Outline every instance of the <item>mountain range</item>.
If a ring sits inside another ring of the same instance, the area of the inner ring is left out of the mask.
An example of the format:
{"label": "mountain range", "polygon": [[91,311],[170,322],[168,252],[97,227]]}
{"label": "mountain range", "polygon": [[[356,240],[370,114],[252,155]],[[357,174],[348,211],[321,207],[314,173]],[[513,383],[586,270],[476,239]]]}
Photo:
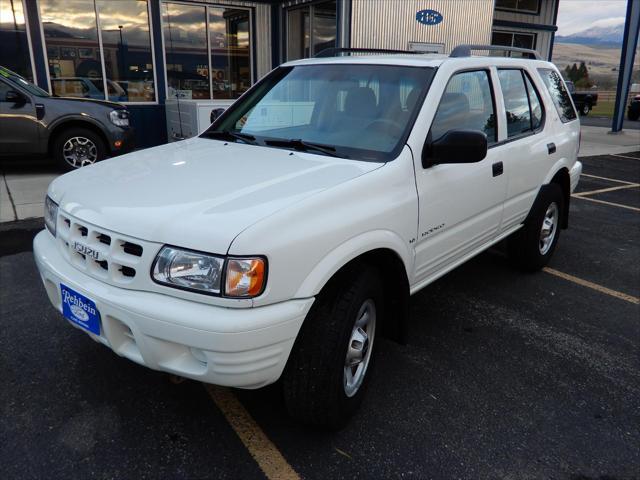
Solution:
{"label": "mountain range", "polygon": [[594,26],[567,36],[555,35],[555,42],[562,43],[570,43],[594,46],[611,47],[617,47],[621,46],[624,29],[624,23],[611,26]]}

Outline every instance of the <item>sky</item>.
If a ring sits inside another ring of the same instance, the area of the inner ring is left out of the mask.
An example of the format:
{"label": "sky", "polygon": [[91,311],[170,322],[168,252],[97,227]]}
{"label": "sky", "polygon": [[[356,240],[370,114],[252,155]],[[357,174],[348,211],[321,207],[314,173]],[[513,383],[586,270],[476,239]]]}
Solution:
{"label": "sky", "polygon": [[[566,36],[586,29],[595,26],[607,27],[625,23],[625,19],[627,0],[559,0],[559,8],[557,21],[558,29],[557,35]],[[629,0],[632,1],[640,1],[640,0]]]}

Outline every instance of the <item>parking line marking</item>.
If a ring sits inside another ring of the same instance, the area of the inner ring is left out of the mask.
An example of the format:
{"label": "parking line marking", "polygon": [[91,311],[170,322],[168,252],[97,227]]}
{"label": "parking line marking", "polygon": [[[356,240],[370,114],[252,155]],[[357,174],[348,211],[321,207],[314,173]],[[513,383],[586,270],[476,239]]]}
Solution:
{"label": "parking line marking", "polygon": [[605,201],[588,197],[575,196],[577,195],[573,193],[572,198],[575,198],[583,200],[584,200],[616,207],[627,209],[634,211],[640,211],[640,208],[621,204]]}
{"label": "parking line marking", "polygon": [[614,182],[631,185],[631,184],[635,184],[632,182],[616,179],[588,174],[582,173],[581,176],[609,181]]}
{"label": "parking line marking", "polygon": [[608,295],[637,305],[640,304],[640,298],[617,291],[574,276],[545,266],[542,271],[577,284],[600,292]]}
{"label": "parking line marking", "polygon": [[636,157],[627,156],[619,154],[611,154],[611,156],[613,156],[623,158],[636,160],[640,160],[640,158]]}
{"label": "parking line marking", "polygon": [[578,197],[587,196],[595,194],[608,192],[638,187],[640,186],[640,184],[634,184],[622,185],[620,186],[603,188],[601,189],[573,194],[573,196]]}
{"label": "parking line marking", "polygon": [[209,384],[203,384],[205,388],[251,455],[258,464],[260,468],[268,479],[300,480],[299,476],[243,406],[236,397],[229,389]]}

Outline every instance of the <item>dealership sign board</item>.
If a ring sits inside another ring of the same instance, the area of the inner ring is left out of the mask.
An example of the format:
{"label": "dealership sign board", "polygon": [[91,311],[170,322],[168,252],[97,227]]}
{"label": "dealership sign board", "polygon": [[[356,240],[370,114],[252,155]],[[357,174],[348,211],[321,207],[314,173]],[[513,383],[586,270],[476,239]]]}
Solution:
{"label": "dealership sign board", "polygon": [[427,25],[436,25],[442,22],[443,18],[442,14],[434,10],[427,9],[416,12],[416,18],[417,22]]}

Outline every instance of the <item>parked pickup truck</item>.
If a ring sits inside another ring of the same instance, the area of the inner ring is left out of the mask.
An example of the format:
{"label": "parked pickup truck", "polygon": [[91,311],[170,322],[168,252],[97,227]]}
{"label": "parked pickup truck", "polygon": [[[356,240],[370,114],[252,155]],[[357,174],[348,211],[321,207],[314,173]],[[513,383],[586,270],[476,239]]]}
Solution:
{"label": "parked pickup truck", "polygon": [[34,240],[34,254],[49,300],[68,322],[118,354],[150,368],[214,384],[253,389],[281,379],[286,407],[294,419],[317,426],[337,428],[345,424],[362,400],[380,335],[404,341],[410,296],[494,244],[506,239],[510,258],[522,270],[537,271],[548,263],[568,222],[570,197],[583,169],[577,158],[580,124],[564,83],[554,64],[534,59],[471,56],[471,46],[460,46],[448,57],[441,55],[351,55],[298,60],[281,65],[257,83],[197,137],[103,161],[59,177],[49,185],[44,214],[46,227]]}
{"label": "parked pickup truck", "polygon": [[570,81],[567,81],[566,84],[569,91],[573,100],[575,107],[579,111],[581,115],[586,116],[595,105],[597,105],[598,93],[589,91],[584,92],[580,92],[576,91],[574,83]]}

